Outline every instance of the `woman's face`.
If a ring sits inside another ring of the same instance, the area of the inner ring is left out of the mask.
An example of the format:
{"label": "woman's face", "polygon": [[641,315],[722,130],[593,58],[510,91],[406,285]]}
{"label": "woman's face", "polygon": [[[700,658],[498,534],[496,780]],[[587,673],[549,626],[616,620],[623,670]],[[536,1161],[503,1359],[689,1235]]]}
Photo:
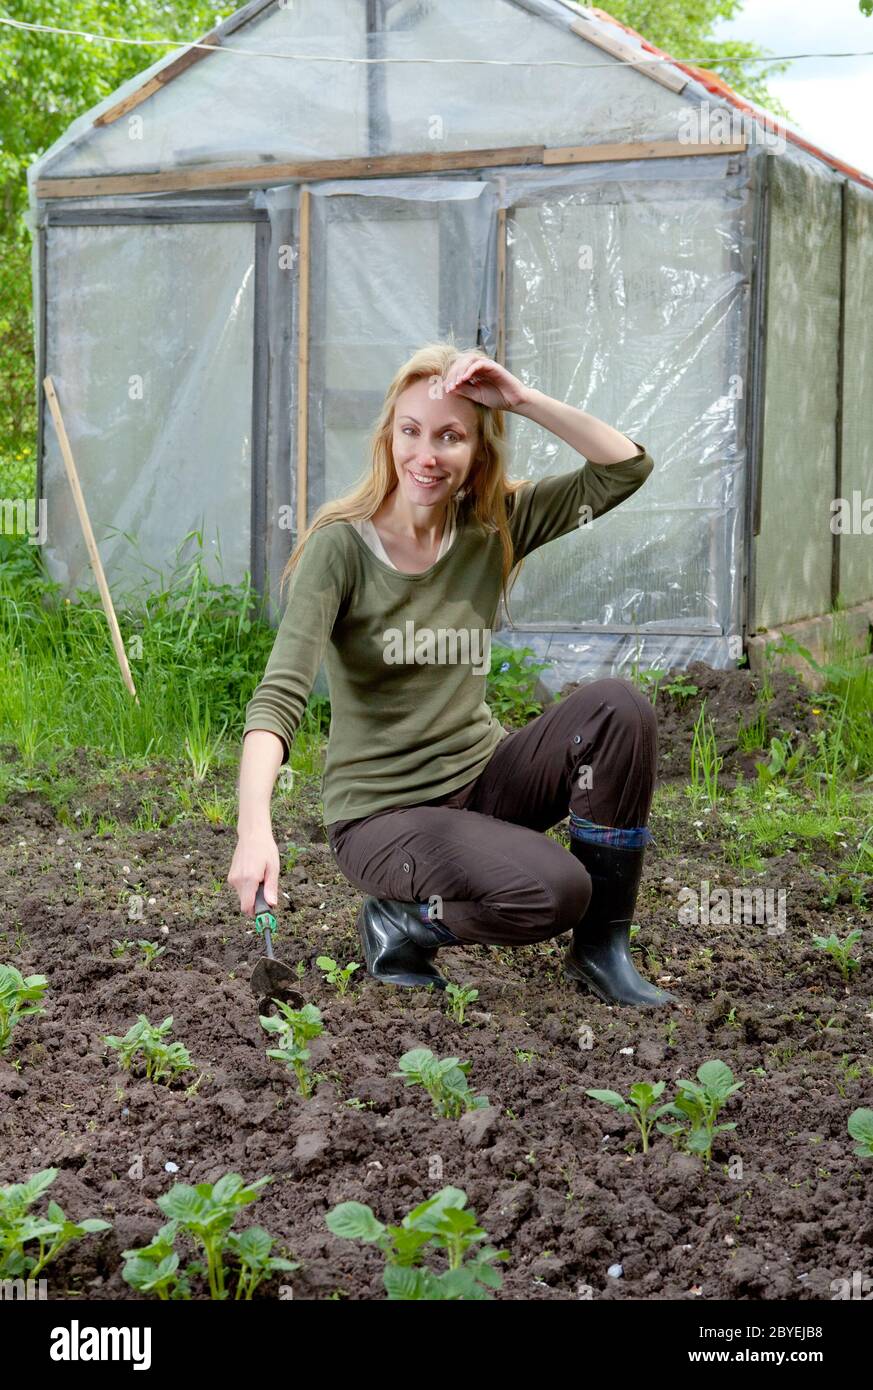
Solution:
{"label": "woman's face", "polygon": [[411,505],[422,506],[447,502],[466,480],[474,460],[478,441],[478,420],[474,402],[458,393],[432,400],[430,379],[421,378],[401,393],[395,404],[392,446],[399,487]]}

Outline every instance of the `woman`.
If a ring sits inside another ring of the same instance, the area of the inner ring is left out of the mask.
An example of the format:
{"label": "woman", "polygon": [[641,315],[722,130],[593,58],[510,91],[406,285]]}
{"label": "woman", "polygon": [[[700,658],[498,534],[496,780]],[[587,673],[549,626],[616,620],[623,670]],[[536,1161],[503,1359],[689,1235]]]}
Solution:
{"label": "woman", "polygon": [[[657,730],[651,704],[628,682],[607,678],[584,685],[517,732],[506,733],[485,702],[492,625],[510,573],[527,555],[611,509],[639,489],[654,467],[644,447],[595,417],[525,385],[483,352],[435,342],[417,351],[391,382],[374,432],[370,473],[351,493],[321,507],[289,559],[282,581],[290,579],[288,601],[263,679],[247,707],[240,775],[239,839],[227,879],[239,893],[241,912],[251,914],[260,881],[271,906],[277,902],[279,857],[271,827],[270,798],[323,659],[331,698],[331,727],[322,786],[324,819],[334,857],[345,878],[367,896],[357,921],[367,971],[379,981],[405,986],[446,985],[432,960],[441,945],[473,942],[521,945],[573,931],[564,972],[612,1004],[663,1005],[674,998],[642,979],[630,959],[629,936],[644,854],[656,768]],[[510,481],[505,474],[506,411],[525,416],[561,438],[589,461],[575,471],[531,481]],[[570,815],[571,853],[543,833]]]}

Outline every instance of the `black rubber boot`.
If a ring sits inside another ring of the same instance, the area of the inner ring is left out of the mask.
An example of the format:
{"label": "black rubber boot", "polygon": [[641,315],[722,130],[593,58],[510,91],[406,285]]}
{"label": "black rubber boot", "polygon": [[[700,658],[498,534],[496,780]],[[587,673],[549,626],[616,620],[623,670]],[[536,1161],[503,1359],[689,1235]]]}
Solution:
{"label": "black rubber boot", "polygon": [[448,983],[431,962],[440,946],[458,943],[458,939],[440,923],[422,921],[417,904],[369,897],[364,901],[357,918],[357,927],[368,973],[380,982],[409,987],[421,987],[432,985],[443,990]]}
{"label": "black rubber boot", "polygon": [[596,995],[609,1004],[649,1007],[677,1002],[675,996],[649,983],[635,970],[630,951],[630,933],[642,872],[645,847],[631,849],[578,839],[570,833],[571,853],[584,864],[591,877],[593,890],[589,906],[582,920],[573,930],[573,941],[565,957],[565,976],[588,986]]}

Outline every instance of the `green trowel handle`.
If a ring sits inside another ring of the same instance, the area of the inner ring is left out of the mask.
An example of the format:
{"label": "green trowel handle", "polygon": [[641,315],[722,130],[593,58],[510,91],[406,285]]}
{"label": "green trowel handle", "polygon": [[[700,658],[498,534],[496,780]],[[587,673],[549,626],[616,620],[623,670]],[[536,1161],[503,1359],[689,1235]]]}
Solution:
{"label": "green trowel handle", "polygon": [[275,928],[276,921],[273,909],[268,903],[264,895],[264,881],[262,880],[257,890],[255,901],[255,919],[256,927],[259,933],[263,932],[267,955],[272,958],[273,954],[271,936],[271,929]]}

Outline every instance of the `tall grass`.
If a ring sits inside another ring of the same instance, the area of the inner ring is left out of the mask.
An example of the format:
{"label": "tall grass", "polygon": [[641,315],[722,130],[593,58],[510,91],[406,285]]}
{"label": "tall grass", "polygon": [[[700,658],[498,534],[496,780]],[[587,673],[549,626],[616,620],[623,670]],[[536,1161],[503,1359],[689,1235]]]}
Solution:
{"label": "tall grass", "polygon": [[222,732],[241,734],[245,706],[263,673],[275,634],[261,616],[259,597],[248,582],[238,586],[214,583],[204,567],[202,545],[193,559],[178,567],[153,593],[127,594],[117,613],[140,703],[133,701],[121,679],[103,612],[96,594],[80,592],[72,602],[44,575],[35,548],[22,541],[0,536],[0,741],[16,744],[26,764],[50,760],[79,746],[99,749],[109,757],[127,760],[188,757],[196,778],[203,776],[214,758]]}

